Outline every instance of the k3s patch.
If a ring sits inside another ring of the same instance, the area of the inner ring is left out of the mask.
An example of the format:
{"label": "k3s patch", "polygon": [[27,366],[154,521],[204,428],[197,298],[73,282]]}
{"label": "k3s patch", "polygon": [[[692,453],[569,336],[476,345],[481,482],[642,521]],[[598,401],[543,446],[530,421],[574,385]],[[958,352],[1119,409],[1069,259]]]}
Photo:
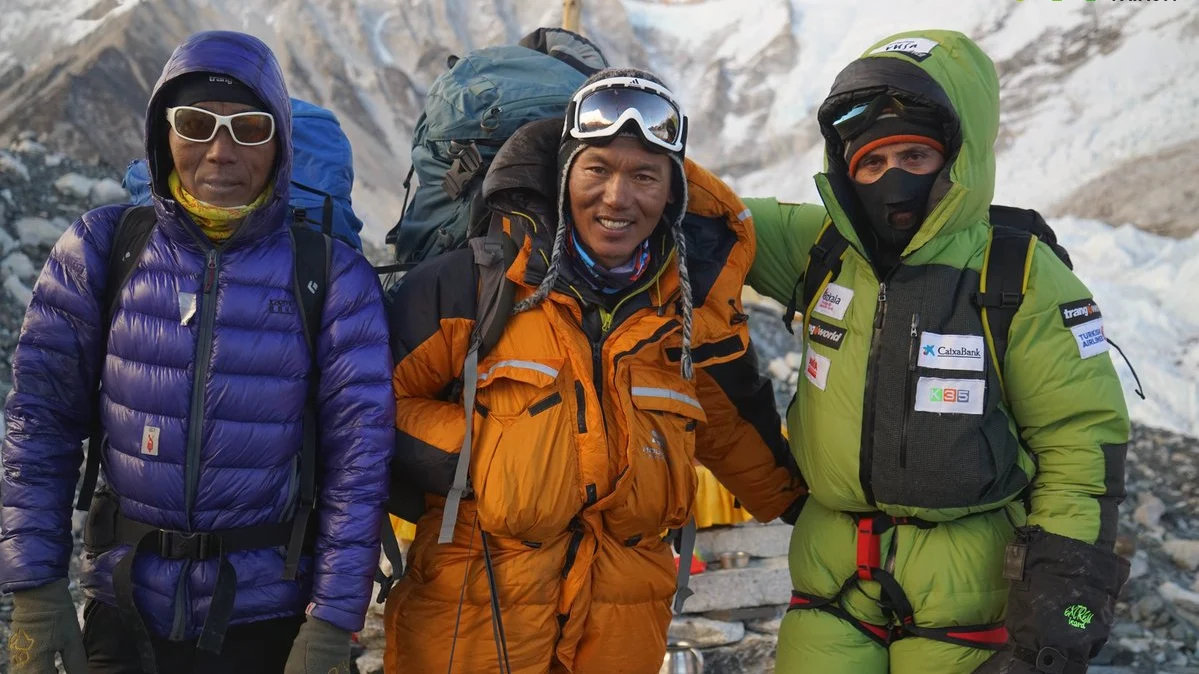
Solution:
{"label": "k3s patch", "polygon": [[1080,358],[1085,359],[1107,352],[1110,348],[1105,336],[1101,311],[1092,298],[1084,299],[1059,305],[1059,310],[1061,314],[1064,326],[1070,330],[1078,346]]}

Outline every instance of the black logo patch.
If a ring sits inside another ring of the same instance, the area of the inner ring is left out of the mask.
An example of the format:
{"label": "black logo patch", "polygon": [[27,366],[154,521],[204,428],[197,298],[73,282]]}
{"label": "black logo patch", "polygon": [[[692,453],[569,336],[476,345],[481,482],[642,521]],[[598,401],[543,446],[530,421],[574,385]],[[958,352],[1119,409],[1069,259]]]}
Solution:
{"label": "black logo patch", "polygon": [[1059,305],[1059,309],[1066,327],[1073,327],[1097,319],[1101,318],[1101,313],[1097,304],[1090,298]]}
{"label": "black logo patch", "polygon": [[816,343],[835,349],[839,349],[847,332],[845,329],[824,322],[812,317],[809,321],[808,332],[810,340]]}
{"label": "black logo patch", "polygon": [[269,312],[279,314],[295,314],[296,312],[295,302],[293,300],[283,299],[273,299],[269,301]]}

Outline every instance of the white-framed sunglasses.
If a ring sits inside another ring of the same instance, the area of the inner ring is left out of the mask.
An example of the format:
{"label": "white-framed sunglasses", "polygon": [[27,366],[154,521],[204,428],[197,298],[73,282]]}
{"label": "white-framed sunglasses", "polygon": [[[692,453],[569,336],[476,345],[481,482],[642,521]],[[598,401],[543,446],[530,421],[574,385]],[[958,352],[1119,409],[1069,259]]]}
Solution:
{"label": "white-framed sunglasses", "polygon": [[235,142],[244,146],[257,146],[270,142],[275,134],[275,121],[272,114],[259,111],[251,111],[227,115],[220,115],[204,109],[190,106],[179,106],[166,108],[167,121],[176,134],[185,140],[198,143],[206,143],[213,140],[221,127],[226,128]]}

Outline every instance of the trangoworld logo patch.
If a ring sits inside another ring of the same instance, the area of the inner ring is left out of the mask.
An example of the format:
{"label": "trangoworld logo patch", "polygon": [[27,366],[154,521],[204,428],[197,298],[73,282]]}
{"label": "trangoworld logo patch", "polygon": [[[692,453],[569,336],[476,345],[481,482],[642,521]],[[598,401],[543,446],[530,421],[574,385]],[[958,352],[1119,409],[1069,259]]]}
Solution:
{"label": "trangoworld logo patch", "polygon": [[18,629],[10,635],[8,646],[10,659],[10,663],[15,666],[21,666],[29,664],[32,658],[32,651],[36,644],[36,640],[31,637],[24,629]]}
{"label": "trangoworld logo patch", "polygon": [[1059,305],[1059,310],[1062,316],[1065,327],[1071,327],[1078,326],[1096,319],[1101,318],[1102,314],[1098,306],[1091,298],[1081,300]]}
{"label": "trangoworld logo patch", "polygon": [[846,334],[846,330],[825,322],[812,318],[809,322],[808,333],[811,341],[834,349],[839,349]]}
{"label": "trangoworld logo patch", "polygon": [[1080,604],[1074,604],[1065,609],[1064,614],[1070,626],[1079,629],[1086,629],[1092,621],[1094,616],[1092,611],[1085,606]]}

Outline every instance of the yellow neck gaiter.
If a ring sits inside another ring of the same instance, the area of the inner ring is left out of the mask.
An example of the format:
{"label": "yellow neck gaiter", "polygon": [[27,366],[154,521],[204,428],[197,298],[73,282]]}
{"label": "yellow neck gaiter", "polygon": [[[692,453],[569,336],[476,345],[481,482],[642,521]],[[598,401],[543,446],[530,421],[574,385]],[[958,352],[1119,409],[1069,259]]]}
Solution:
{"label": "yellow neck gaiter", "polygon": [[265,204],[273,192],[273,186],[268,184],[262,193],[250,204],[232,207],[220,207],[202,201],[191,194],[183,187],[177,171],[172,171],[168,178],[168,185],[173,197],[189,214],[209,240],[214,243],[222,243],[232,236],[236,229],[236,225],[253,211]]}

